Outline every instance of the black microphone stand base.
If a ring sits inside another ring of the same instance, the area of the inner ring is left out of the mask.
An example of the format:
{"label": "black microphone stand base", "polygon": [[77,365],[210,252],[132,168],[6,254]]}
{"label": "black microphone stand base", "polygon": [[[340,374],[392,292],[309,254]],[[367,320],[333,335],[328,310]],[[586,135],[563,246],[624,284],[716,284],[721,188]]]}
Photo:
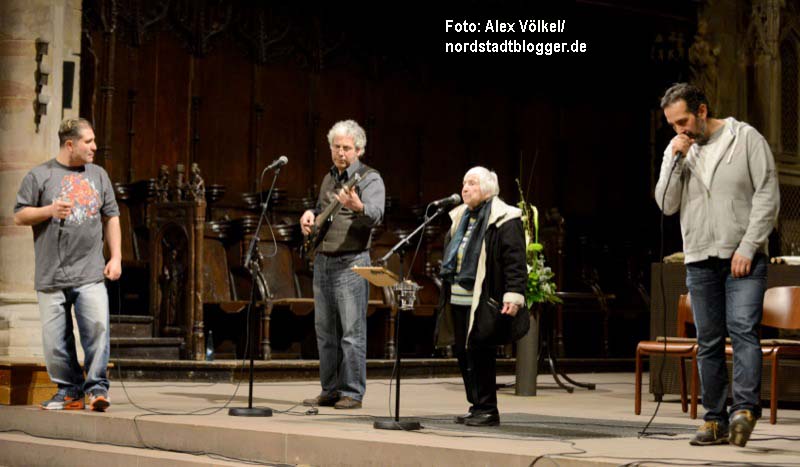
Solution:
{"label": "black microphone stand base", "polygon": [[273,416],[273,412],[271,408],[264,408],[251,407],[247,408],[230,408],[228,414],[230,416],[258,417],[269,417]]}
{"label": "black microphone stand base", "polygon": [[406,420],[399,420],[390,418],[388,419],[376,420],[372,426],[376,429],[395,430],[412,431],[416,430],[420,430],[422,427],[420,423],[416,421]]}

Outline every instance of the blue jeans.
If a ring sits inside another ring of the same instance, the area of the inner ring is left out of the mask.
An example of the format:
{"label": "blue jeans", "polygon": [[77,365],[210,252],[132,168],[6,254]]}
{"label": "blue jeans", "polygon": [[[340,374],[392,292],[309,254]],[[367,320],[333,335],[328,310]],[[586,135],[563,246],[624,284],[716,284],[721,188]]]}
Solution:
{"label": "blue jeans", "polygon": [[315,256],[313,285],[315,306],[315,325],[320,362],[320,378],[323,396],[338,394],[342,397],[347,396],[359,401],[363,399],[366,387],[366,374],[367,322],[366,317],[369,294],[369,283],[350,269],[354,266],[370,266],[369,251],[364,252],[334,256],[319,254]]}
{"label": "blue jeans", "polygon": [[[79,398],[86,393],[100,392],[107,393],[109,386],[107,375],[110,342],[108,297],[104,281],[70,288],[37,292],[41,321],[45,362],[51,381],[57,384],[60,392]],[[84,362],[86,370],[86,379],[77,358],[71,310],[74,304],[81,344],[84,351]]]}
{"label": "blue jeans", "polygon": [[767,276],[767,258],[762,254],[756,254],[752,261],[750,275],[735,279],[731,274],[731,260],[714,258],[686,265],[687,271],[686,283],[691,295],[691,301],[698,339],[698,359],[703,405],[706,410],[705,420],[727,424],[729,415],[726,406],[728,391],[728,375],[725,353],[726,330],[733,344],[733,402],[729,412],[745,409],[751,410],[757,419],[761,416],[760,396],[761,384],[762,356],[759,338],[759,327],[762,315]]}

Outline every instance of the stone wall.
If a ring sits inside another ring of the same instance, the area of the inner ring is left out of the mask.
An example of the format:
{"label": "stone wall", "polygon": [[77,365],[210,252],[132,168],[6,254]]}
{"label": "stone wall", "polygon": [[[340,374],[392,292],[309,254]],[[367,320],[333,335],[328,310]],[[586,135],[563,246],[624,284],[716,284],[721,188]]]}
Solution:
{"label": "stone wall", "polygon": [[[31,227],[16,227],[13,222],[13,210],[17,190],[22,179],[31,168],[55,156],[58,150],[57,129],[62,118],[78,115],[81,24],[81,0],[3,0],[0,4],[0,356],[41,356],[41,333],[35,292],[33,288],[34,258]],[[37,61],[36,38],[41,38],[49,41],[47,54],[42,56],[41,62],[52,70],[47,83],[41,89],[41,93],[50,97],[46,115],[42,116],[37,133],[35,121],[34,103],[37,97],[36,81]],[[73,85],[73,103],[71,109],[62,109],[63,61],[75,61],[75,77]]]}

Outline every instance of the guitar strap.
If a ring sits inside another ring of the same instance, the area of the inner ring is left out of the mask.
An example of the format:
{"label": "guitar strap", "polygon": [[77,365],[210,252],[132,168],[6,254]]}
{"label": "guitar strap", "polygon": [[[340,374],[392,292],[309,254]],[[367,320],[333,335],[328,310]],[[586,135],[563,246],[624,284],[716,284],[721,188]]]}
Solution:
{"label": "guitar strap", "polygon": [[[358,186],[361,181],[363,181],[367,174],[378,171],[362,163],[358,170],[353,174],[353,178],[357,174],[360,178],[359,183],[356,183],[354,187],[357,191],[358,195],[361,196],[361,191],[359,186]],[[328,232],[326,231],[323,233],[318,235],[313,244],[314,250],[316,247],[316,245],[320,244],[324,239]],[[333,214],[334,217],[337,214]],[[306,248],[304,245],[304,249]]]}
{"label": "guitar strap", "polygon": [[358,184],[357,182],[354,188],[356,188],[359,195],[360,197],[361,193],[359,186],[358,186],[360,182],[364,180],[365,176],[369,173],[374,172],[376,172],[376,170],[362,163],[361,166],[356,172],[361,178],[361,179]]}

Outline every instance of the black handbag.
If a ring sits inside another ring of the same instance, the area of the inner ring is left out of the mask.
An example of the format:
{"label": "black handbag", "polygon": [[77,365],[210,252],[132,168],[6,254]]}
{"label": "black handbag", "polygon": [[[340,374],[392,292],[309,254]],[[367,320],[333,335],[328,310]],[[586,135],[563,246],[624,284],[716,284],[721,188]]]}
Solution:
{"label": "black handbag", "polygon": [[514,342],[526,335],[530,327],[530,316],[527,307],[521,306],[515,316],[506,315],[501,313],[503,305],[491,297],[481,299],[476,310],[473,325],[472,338],[476,343],[490,345],[502,345]]}

